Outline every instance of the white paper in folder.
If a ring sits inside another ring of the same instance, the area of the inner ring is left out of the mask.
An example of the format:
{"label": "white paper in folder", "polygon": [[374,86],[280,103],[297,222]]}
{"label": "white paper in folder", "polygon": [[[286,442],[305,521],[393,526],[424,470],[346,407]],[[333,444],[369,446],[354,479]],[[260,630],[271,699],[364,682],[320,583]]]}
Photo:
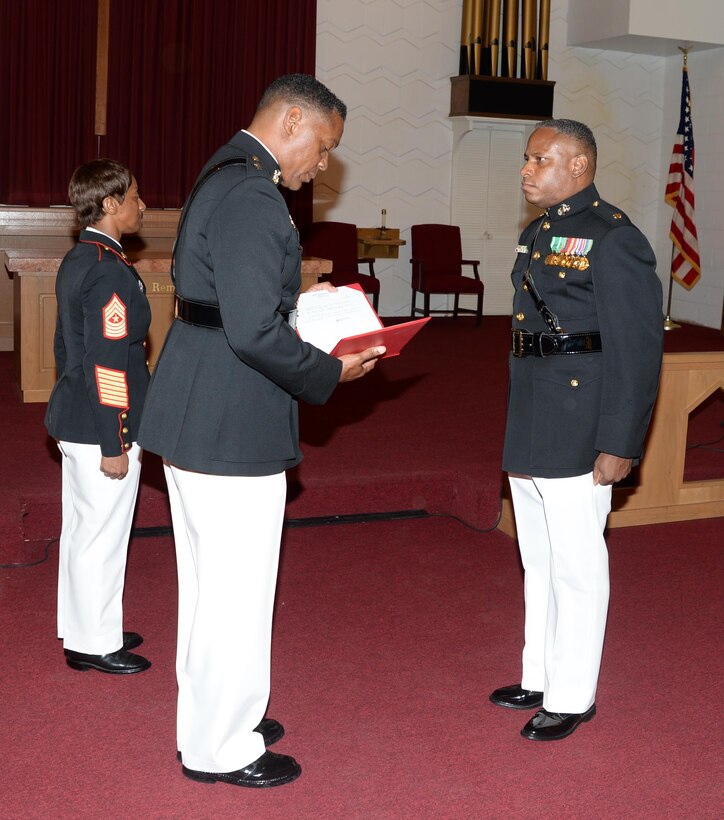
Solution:
{"label": "white paper in folder", "polygon": [[302,293],[298,300],[296,319],[296,330],[301,338],[328,353],[335,355],[360,352],[370,347],[383,345],[387,348],[383,358],[399,355],[402,349],[427,321],[429,317],[386,327],[382,323],[359,285],[340,286],[335,292],[323,290]]}

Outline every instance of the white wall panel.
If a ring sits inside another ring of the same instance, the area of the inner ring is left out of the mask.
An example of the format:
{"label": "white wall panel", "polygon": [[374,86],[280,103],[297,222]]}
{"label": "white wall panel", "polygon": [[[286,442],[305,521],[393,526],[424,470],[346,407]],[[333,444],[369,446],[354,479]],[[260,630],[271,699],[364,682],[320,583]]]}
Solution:
{"label": "white wall panel", "polygon": [[[330,170],[315,183],[315,217],[355,222],[361,226],[377,226],[381,207],[387,209],[389,227],[399,227],[409,244],[409,226],[418,222],[451,222],[452,128],[449,113],[450,77],[457,74],[462,0],[318,0],[317,75],[348,103],[349,113],[344,138]],[[667,287],[671,246],[667,233],[672,211],[662,200],[678,117],[681,76],[681,59],[567,46],[567,9],[577,0],[552,0],[549,78],[555,81],[554,115],[584,120],[593,128],[599,143],[600,159],[597,183],[602,196],[627,212],[649,238],[659,259],[659,274]],[[697,221],[704,274],[701,282],[689,293],[675,285],[672,314],[681,318],[719,328],[724,291],[724,163],[719,145],[724,128],[724,49],[690,54],[696,145]],[[376,266],[382,283],[381,309],[382,315],[407,315],[409,304],[410,244],[400,249],[400,259],[383,261]],[[510,168],[510,186],[516,189],[518,168]]]}

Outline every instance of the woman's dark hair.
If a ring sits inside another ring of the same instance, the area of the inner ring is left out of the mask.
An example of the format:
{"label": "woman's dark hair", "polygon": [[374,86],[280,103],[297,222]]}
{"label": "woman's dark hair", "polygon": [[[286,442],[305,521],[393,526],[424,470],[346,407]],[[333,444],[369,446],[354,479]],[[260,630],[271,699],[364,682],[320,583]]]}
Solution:
{"label": "woman's dark hair", "polygon": [[103,200],[110,195],[122,204],[132,183],[132,175],[128,167],[117,161],[109,159],[98,159],[79,166],[74,172],[69,183],[68,194],[70,202],[77,214],[79,224],[83,229],[101,220],[103,216]]}

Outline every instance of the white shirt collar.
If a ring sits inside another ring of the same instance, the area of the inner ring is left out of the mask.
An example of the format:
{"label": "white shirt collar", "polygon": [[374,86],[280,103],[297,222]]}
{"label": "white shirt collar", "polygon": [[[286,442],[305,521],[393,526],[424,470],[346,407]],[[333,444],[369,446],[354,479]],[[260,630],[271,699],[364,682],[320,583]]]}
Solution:
{"label": "white shirt collar", "polygon": [[272,156],[272,157],[278,166],[279,162],[274,154],[263,141],[245,129],[241,129],[241,131],[257,141],[258,143],[262,145],[267,152]]}
{"label": "white shirt collar", "polygon": [[109,235],[95,228],[89,226],[85,230],[94,232],[100,234],[100,235],[109,239],[117,245],[121,246],[120,242]]}

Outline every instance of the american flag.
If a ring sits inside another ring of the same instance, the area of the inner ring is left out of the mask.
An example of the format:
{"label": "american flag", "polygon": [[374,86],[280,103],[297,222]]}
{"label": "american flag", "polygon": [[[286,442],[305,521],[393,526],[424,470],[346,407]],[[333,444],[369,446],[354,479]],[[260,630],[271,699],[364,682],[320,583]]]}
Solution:
{"label": "american flag", "polygon": [[695,199],[694,194],[694,162],[695,156],[688,71],[685,60],[683,69],[680,119],[670,165],[665,197],[666,201],[675,209],[670,228],[670,237],[674,245],[671,274],[673,278],[687,289],[691,289],[701,277],[697,232],[694,220]]}

